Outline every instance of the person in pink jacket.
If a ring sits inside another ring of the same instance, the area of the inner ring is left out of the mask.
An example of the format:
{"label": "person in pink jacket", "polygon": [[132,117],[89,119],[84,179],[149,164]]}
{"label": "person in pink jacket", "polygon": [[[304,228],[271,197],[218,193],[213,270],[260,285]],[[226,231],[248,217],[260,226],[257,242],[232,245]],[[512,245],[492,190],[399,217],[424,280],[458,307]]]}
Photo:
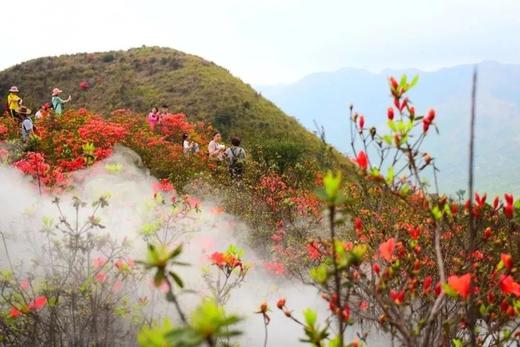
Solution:
{"label": "person in pink jacket", "polygon": [[159,113],[158,108],[154,106],[151,111],[148,115],[147,117],[147,121],[150,126],[152,130],[155,129],[156,126],[159,121]]}

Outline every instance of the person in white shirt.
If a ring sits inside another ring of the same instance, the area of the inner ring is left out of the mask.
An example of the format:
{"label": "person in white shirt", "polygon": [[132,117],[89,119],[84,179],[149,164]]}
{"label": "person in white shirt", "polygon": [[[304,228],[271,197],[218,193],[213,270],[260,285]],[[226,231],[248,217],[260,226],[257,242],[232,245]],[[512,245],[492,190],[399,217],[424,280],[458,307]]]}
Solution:
{"label": "person in white shirt", "polygon": [[184,133],[183,136],[183,149],[185,156],[188,156],[193,153],[197,153],[199,150],[199,145],[196,143],[192,141],[190,141],[189,136],[187,133]]}
{"label": "person in white shirt", "polygon": [[210,142],[208,146],[209,158],[210,160],[223,161],[224,159],[224,152],[226,147],[224,145],[220,144],[221,139],[221,135],[220,132],[215,132],[213,136],[213,138]]}

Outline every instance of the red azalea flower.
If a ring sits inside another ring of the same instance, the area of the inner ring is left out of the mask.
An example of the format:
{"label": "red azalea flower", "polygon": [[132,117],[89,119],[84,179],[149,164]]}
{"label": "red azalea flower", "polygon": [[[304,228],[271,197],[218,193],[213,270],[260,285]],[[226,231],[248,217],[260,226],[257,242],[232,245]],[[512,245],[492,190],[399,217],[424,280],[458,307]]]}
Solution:
{"label": "red azalea flower", "polygon": [[200,207],[200,205],[201,201],[197,198],[193,196],[188,196],[186,200],[191,209],[195,209]]}
{"label": "red azalea flower", "polygon": [[278,309],[282,310],[286,304],[286,300],[285,298],[280,298],[277,302],[277,304],[276,305]]}
{"label": "red azalea flower", "polygon": [[441,291],[441,283],[439,282],[437,282],[434,288],[435,295],[438,296],[440,295]]}
{"label": "red azalea flower", "polygon": [[485,204],[487,198],[487,194],[485,194],[481,197],[478,193],[475,193],[475,201],[476,201],[478,206],[481,207],[483,207]]}
{"label": "red azalea flower", "polygon": [[369,305],[368,301],[364,300],[362,301],[361,301],[359,305],[359,309],[362,311],[366,311],[367,310]]}
{"label": "red azalea flower", "polygon": [[355,217],[354,222],[354,224],[355,230],[359,232],[362,228],[363,227],[362,222],[362,221],[359,217]]}
{"label": "red azalea flower", "polygon": [[392,107],[389,107],[387,110],[387,117],[389,120],[393,120],[394,118],[394,111]]}
{"label": "red azalea flower", "polygon": [[345,305],[342,311],[341,312],[341,317],[344,321],[348,321],[350,317],[350,308],[348,304],[345,304]]}
{"label": "red azalea flower", "polygon": [[397,89],[399,85],[395,78],[394,77],[390,77],[389,80],[390,80],[390,84],[392,89]]}
{"label": "red azalea flower", "polygon": [[357,156],[355,160],[355,161],[361,169],[366,170],[367,170],[368,166],[368,158],[365,152],[364,151],[360,151]]}
{"label": "red azalea flower", "polygon": [[423,292],[424,294],[428,294],[431,289],[431,287],[433,280],[431,276],[428,276],[424,278],[423,283]]}
{"label": "red azalea flower", "polygon": [[483,239],[485,240],[489,239],[492,235],[492,229],[489,227],[487,227],[484,231],[483,235]]}
{"label": "red azalea flower", "polygon": [[364,116],[361,115],[359,118],[359,125],[360,129],[363,129],[365,124],[365,120]]}
{"label": "red azalea flower", "polygon": [[464,299],[468,296],[470,288],[471,282],[471,274],[464,274],[466,275],[459,276],[453,275],[448,278],[448,283],[452,289]]}
{"label": "red azalea flower", "polygon": [[417,240],[419,238],[420,234],[420,228],[418,227],[409,226],[408,229],[409,234],[412,239]]}
{"label": "red azalea flower", "polygon": [[504,206],[504,213],[510,220],[513,216],[514,210],[513,206],[514,200],[512,194],[504,194],[506,202]]}
{"label": "red azalea flower", "polygon": [[513,278],[513,277],[509,275],[507,276],[502,275],[501,277],[500,275],[500,288],[504,294],[512,294],[518,297],[520,297],[520,283],[516,282]]}
{"label": "red azalea flower", "polygon": [[14,318],[16,318],[24,314],[19,310],[16,308],[14,307],[10,309],[9,313],[9,317]]}
{"label": "red azalea flower", "polygon": [[428,113],[426,118],[427,118],[430,123],[435,119],[436,114],[434,109],[430,109]]}
{"label": "red azalea flower", "polygon": [[89,82],[85,81],[81,81],[83,82],[80,82],[79,86],[81,90],[87,90],[91,87],[90,86]]}
{"label": "red azalea flower", "polygon": [[318,243],[315,241],[313,241],[307,244],[307,249],[308,255],[311,260],[317,260],[321,258],[321,252],[320,252]]}
{"label": "red azalea flower", "polygon": [[506,276],[502,275],[500,278],[500,287],[502,291],[506,294],[513,294],[518,297],[520,297],[520,284],[515,281],[511,275]]}
{"label": "red azalea flower", "polygon": [[426,119],[428,118],[423,118],[423,131],[424,133],[428,132],[429,128],[431,123]]}
{"label": "red azalea flower", "polygon": [[106,281],[107,277],[106,273],[102,272],[99,272],[99,273],[95,275],[95,280],[100,283],[104,283]]}
{"label": "red azalea flower", "polygon": [[510,254],[507,254],[501,253],[500,257],[503,264],[508,270],[511,270],[512,266],[513,266],[513,262],[512,257]]}
{"label": "red azalea flower", "polygon": [[154,184],[153,187],[154,192],[160,192],[158,191],[166,192],[170,192],[174,190],[174,186],[172,185],[168,179],[161,179],[159,182]]}
{"label": "red azalea flower", "polygon": [[271,263],[265,262],[264,265],[265,269],[266,269],[272,272],[277,275],[283,275],[285,272],[285,268],[283,264],[281,263]]}
{"label": "red azalea flower", "polygon": [[214,252],[210,257],[210,259],[214,265],[216,265],[220,267],[225,265],[226,263],[225,258],[223,253],[219,252]]}
{"label": "red azalea flower", "polygon": [[38,296],[30,303],[29,304],[29,310],[34,310],[34,311],[42,309],[46,305],[48,300],[46,296]]}
{"label": "red azalea flower", "polygon": [[390,292],[390,297],[394,303],[399,304],[403,303],[404,299],[405,293],[404,289],[399,291],[392,289]]}
{"label": "red azalea flower", "polygon": [[412,107],[409,107],[409,112],[412,118],[413,117],[415,116],[415,110],[414,106],[410,106]]}
{"label": "red azalea flower", "polygon": [[396,242],[394,238],[390,238],[390,239],[383,243],[379,245],[379,253],[381,257],[385,260],[389,262],[392,260],[396,244]]}
{"label": "red azalea flower", "polygon": [[499,204],[499,198],[500,197],[496,196],[493,201],[493,208],[496,210],[498,208]]}
{"label": "red azalea flower", "polygon": [[94,268],[97,269],[102,268],[108,261],[107,257],[101,256],[99,257],[94,258],[93,263]]}

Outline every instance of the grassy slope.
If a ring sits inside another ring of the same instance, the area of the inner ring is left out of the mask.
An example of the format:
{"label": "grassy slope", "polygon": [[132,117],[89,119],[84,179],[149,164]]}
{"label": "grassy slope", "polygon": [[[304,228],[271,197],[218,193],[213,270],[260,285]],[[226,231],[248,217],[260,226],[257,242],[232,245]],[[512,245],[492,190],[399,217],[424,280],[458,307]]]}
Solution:
{"label": "grassy slope", "polygon": [[[284,114],[280,109],[257,93],[253,88],[234,77],[225,69],[203,59],[173,49],[154,47],[144,47],[123,51],[115,51],[102,53],[80,54],[40,58],[16,65],[0,73],[0,90],[5,91],[12,85],[16,85],[20,88],[24,103],[31,108],[50,100],[50,92],[55,85],[64,90],[64,95],[72,94],[74,100],[69,106],[74,108],[83,107],[105,114],[117,108],[129,108],[139,112],[146,112],[154,105],[169,104],[171,112],[180,112],[188,114],[192,119],[210,122],[227,137],[236,133],[245,140],[245,144],[260,143],[270,139],[283,139],[287,141],[304,145],[306,149],[315,155],[320,156],[320,142],[318,138],[303,128],[295,119]],[[80,90],[79,85],[81,81],[88,81],[92,87],[86,91]]]}

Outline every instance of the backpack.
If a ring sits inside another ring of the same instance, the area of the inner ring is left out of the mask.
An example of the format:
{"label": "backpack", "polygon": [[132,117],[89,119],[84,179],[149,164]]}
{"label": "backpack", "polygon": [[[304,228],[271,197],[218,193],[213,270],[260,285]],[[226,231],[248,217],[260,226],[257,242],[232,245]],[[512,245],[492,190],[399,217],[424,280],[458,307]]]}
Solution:
{"label": "backpack", "polygon": [[[239,156],[243,150],[242,148],[231,147],[230,149],[232,156],[229,163],[229,170],[231,175],[234,176],[240,176],[243,174],[244,170],[244,160],[241,158]],[[238,154],[234,151],[238,149]]]}

